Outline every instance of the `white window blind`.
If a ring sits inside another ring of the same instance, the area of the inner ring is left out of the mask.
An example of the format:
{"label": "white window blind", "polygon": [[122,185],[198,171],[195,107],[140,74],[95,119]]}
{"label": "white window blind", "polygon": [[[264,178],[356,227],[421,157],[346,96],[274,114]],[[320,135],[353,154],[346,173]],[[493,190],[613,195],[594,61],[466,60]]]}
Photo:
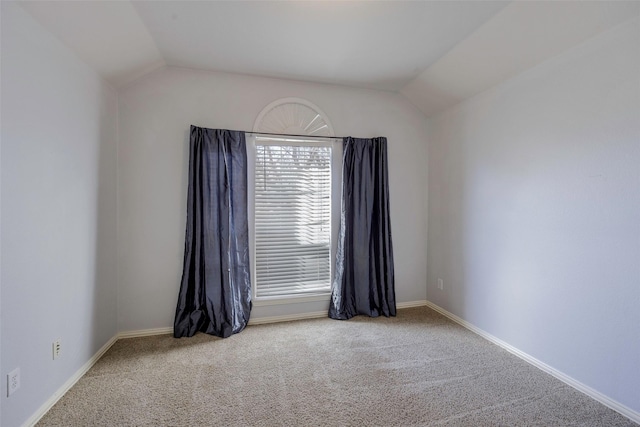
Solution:
{"label": "white window blind", "polygon": [[254,208],[255,274],[256,298],[278,298],[326,293],[330,291],[331,271],[331,145],[285,145],[257,140],[255,154]]}

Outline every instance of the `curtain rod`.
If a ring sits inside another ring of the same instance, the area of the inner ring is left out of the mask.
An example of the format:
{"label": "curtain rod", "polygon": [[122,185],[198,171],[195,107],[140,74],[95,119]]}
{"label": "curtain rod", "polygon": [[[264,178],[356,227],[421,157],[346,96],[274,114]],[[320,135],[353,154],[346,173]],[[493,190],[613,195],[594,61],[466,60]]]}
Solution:
{"label": "curtain rod", "polygon": [[246,134],[263,135],[270,136],[285,137],[289,137],[312,138],[336,139],[342,140],[345,138],[343,137],[326,136],[314,135],[308,135],[286,134],[269,133],[263,132],[245,132]]}

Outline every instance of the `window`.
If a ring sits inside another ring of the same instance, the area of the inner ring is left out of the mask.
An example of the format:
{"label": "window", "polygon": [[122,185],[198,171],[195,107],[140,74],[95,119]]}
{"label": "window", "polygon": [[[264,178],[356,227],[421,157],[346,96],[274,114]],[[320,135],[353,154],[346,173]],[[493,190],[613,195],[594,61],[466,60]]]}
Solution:
{"label": "window", "polygon": [[254,136],[248,138],[250,198],[249,202],[252,251],[253,299],[257,302],[279,301],[290,298],[311,297],[326,297],[330,293],[338,223],[339,219],[340,165],[342,146],[338,140],[298,137],[270,137]]}

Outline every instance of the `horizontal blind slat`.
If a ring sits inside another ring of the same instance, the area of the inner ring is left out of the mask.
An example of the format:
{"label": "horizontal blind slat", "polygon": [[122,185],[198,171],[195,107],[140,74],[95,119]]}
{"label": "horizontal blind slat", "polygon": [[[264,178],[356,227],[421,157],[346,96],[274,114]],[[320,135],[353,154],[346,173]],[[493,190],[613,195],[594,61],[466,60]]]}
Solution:
{"label": "horizontal blind slat", "polygon": [[331,195],[331,148],[324,146],[291,146],[270,144],[266,145],[256,144],[254,211],[256,279],[256,297],[274,297],[326,292],[330,289],[331,267],[330,263]]}

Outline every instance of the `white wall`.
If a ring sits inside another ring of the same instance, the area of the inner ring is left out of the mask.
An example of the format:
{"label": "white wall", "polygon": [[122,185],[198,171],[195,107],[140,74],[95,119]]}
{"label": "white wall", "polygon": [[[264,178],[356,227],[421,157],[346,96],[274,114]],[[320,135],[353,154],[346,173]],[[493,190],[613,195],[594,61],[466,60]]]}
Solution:
{"label": "white wall", "polygon": [[[397,301],[402,302],[426,299],[426,187],[426,122],[420,112],[397,94],[332,86],[174,68],[167,68],[150,75],[119,92],[119,205],[118,209],[119,327],[121,331],[172,326],[182,270],[184,247],[188,161],[188,133],[190,124],[204,127],[251,130],[257,116],[266,105],[279,98],[298,97],[310,100],[327,114],[337,135],[365,137],[386,136],[388,141],[392,226],[395,257]],[[325,310],[329,303],[308,303],[295,306],[263,306],[253,308],[252,318]]]}
{"label": "white wall", "polygon": [[[1,275],[2,291],[1,322],[2,356],[1,424],[8,427],[21,425],[43,404],[117,332],[116,263],[116,181],[117,95],[94,72],[40,26],[18,4],[2,1],[2,125],[1,188],[2,200],[1,247],[3,259]],[[10,397],[6,396],[6,374],[17,367],[21,367],[21,388]],[[57,338],[62,338],[62,357],[52,361],[52,341]]]}
{"label": "white wall", "polygon": [[[633,410],[640,412],[640,163],[640,25],[636,18],[429,120],[428,299],[482,329]],[[437,290],[437,278],[444,278],[444,290]]]}

